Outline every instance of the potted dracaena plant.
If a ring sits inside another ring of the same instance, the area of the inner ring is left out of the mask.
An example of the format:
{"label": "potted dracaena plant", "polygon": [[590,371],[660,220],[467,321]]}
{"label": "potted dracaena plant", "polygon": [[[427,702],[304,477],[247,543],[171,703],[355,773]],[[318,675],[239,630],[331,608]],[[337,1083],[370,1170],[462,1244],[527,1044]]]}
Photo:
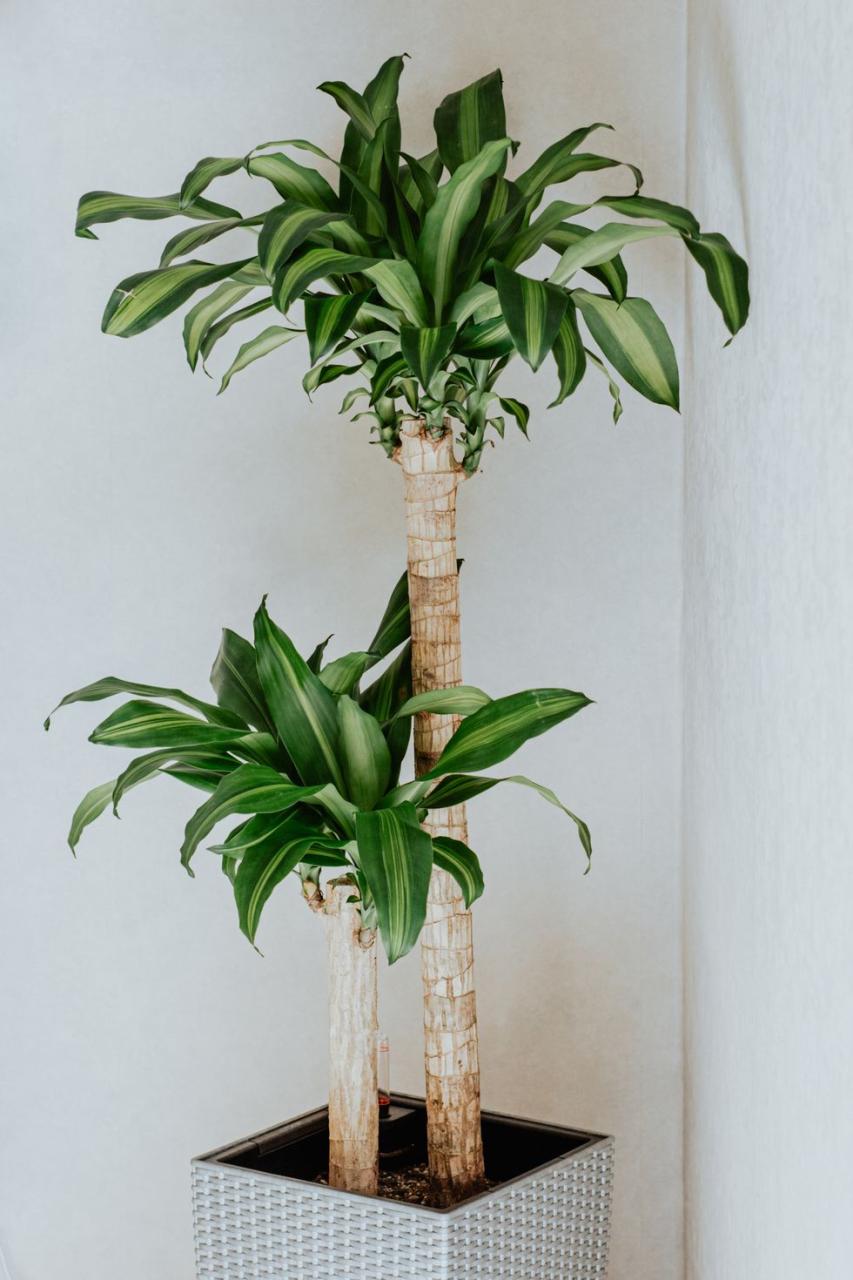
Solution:
{"label": "potted dracaena plant", "polygon": [[[481,772],[506,760],[521,744],[569,718],[590,703],[584,694],[561,688],[534,689],[493,700],[479,688],[463,685],[412,695],[410,611],[406,575],[402,575],[369,646],[325,662],[325,642],[305,658],[260,603],[252,642],[226,628],[211,673],[215,704],[174,689],[109,676],[66,695],[58,707],[134,694],[95,727],[90,742],[141,751],[113,779],[89,791],[75,811],[68,840],[74,851],[85,827],[142,782],[166,774],[209,794],[187,822],[180,858],[188,871],[199,847],[223,821],[235,823],[221,843],[210,845],[233,887],[240,927],[253,944],[263,908],[277,885],[290,876],[299,878],[305,902],[326,919],[329,963],[329,1107],[197,1161],[193,1177],[199,1277],[276,1275],[298,1260],[302,1277],[413,1274],[445,1280],[451,1221],[431,1222],[429,1184],[420,1171],[427,1148],[424,1107],[414,1099],[399,1098],[385,1119],[384,1147],[404,1153],[403,1181],[386,1171],[383,1194],[414,1200],[383,1245],[383,1210],[335,1203],[336,1190],[376,1196],[380,1188],[380,1115],[377,1067],[377,931],[391,964],[412,949],[423,928],[434,867],[451,877],[468,909],[484,890],[484,877],[477,855],[462,840],[424,830],[423,821],[507,781],[531,788],[573,821],[588,859],[591,852],[589,830],[550,789],[522,775],[499,777]],[[605,1260],[611,1143],[595,1135],[487,1116],[497,1133],[492,1173],[497,1185],[528,1172],[527,1195],[537,1187],[545,1198],[556,1173],[582,1182],[576,1206],[579,1234],[577,1259]],[[460,722],[428,772],[412,782],[398,780],[415,714],[453,714]],[[523,1245],[537,1267],[549,1264],[542,1231]],[[367,688],[360,688],[365,674],[385,658],[389,663]],[[324,1181],[305,1194],[308,1176]],[[346,1247],[327,1237],[344,1231]],[[564,1204],[559,1226],[565,1231],[569,1221]]]}
{"label": "potted dracaena plant", "polygon": [[[508,133],[499,71],[445,97],[435,114],[436,148],[419,158],[403,150],[397,94],[403,58],[389,58],[361,94],[339,81],[321,85],[349,117],[337,160],[303,138],[262,144],[243,156],[205,157],[189,172],[178,192],[162,197],[137,197],[99,191],[81,197],[76,233],[92,238],[94,225],[122,218],[187,217],[193,225],[169,239],[158,267],[129,276],[116,287],[104,312],[103,331],[118,336],[137,335],[200,294],[184,317],[184,344],[191,369],[203,365],[230,328],[273,309],[290,321],[267,326],[242,344],[222,377],[221,390],[246,366],[304,333],[311,363],[303,381],[308,392],[339,378],[355,377],[341,409],[367,421],[388,456],[401,465],[407,521],[413,688],[417,694],[462,681],[455,512],[459,483],[477,472],[489,432],[501,436],[510,418],[527,434],[529,409],[504,389],[503,372],[517,354],[535,370],[552,358],[557,376],[556,406],[573,394],[590,366],[605,375],[618,420],[622,402],[613,370],[648,400],[678,408],[679,384],[676,359],[667,331],[649,301],[630,294],[621,250],[635,241],[658,237],[678,238],[700,268],[731,336],[744,325],[749,305],[747,265],[722,234],[703,231],[690,210],[644,194],[638,168],[584,148],[588,136],[611,126],[599,123],[572,130],[528,164],[513,159],[517,146]],[[430,1171],[437,1196],[452,1204],[483,1185],[484,1172],[479,1107],[479,1067],[470,916],[452,876],[434,870],[422,945]],[[277,198],[265,213],[247,217],[205,195],[215,179],[240,172],[262,181]],[[579,175],[612,169],[630,174],[630,190],[578,204],[557,198],[541,206],[548,190]],[[415,773],[428,773],[454,730],[454,717],[430,711],[416,716]],[[429,832],[466,842],[465,810],[462,804],[427,817]],[[222,263],[200,261],[190,255],[219,238],[241,245]],[[543,279],[532,278],[525,265],[541,248],[554,252]],[[618,217],[592,227],[581,220],[588,211],[597,219]]]}

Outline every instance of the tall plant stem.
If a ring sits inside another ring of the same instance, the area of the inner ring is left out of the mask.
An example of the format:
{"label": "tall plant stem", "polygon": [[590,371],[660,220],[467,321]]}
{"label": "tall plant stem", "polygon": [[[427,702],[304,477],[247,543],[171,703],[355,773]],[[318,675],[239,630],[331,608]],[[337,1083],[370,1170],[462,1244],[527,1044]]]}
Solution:
{"label": "tall plant stem", "polygon": [[[441,1203],[451,1204],[480,1189],[485,1184],[480,1114],[479,1050],[475,992],[472,922],[455,881],[444,871],[433,870],[426,921],[421,940],[424,999],[425,1060],[429,1163],[434,1194]],[[407,561],[411,616],[413,692],[418,693],[461,683],[460,605],[456,543],[456,495],[463,472],[452,452],[452,433],[447,424],[440,438],[429,434],[422,419],[410,419],[402,423],[399,459],[403,469],[407,530]],[[415,773],[420,775],[433,767],[456,726],[453,717],[421,713],[415,720]],[[447,835],[467,843],[465,806],[430,813],[425,824],[433,835]]]}
{"label": "tall plant stem", "polygon": [[329,1185],[339,1189],[376,1195],[378,1179],[377,978],[375,933],[363,930],[358,901],[350,901],[358,894],[354,885],[347,881],[329,884],[326,895],[325,912],[328,946],[330,1051],[329,1112]]}

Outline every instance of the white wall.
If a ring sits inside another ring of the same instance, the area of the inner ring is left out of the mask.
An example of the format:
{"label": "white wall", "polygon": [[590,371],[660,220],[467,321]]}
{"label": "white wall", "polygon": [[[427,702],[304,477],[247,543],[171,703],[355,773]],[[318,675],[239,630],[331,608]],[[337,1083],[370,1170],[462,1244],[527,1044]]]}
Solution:
{"label": "white wall", "polygon": [[[68,818],[79,794],[117,769],[113,756],[84,742],[100,708],[71,708],[45,737],[40,718],[60,693],[110,671],[201,691],[222,623],[246,628],[262,592],[303,645],[335,628],[346,648],[363,642],[403,561],[400,478],[356,428],[336,418],[336,387],[307,404],[299,386],[306,354],[292,345],[239,378],[225,397],[186,370],[176,321],[128,343],[99,335],[100,310],[115,281],[154,260],[172,225],[114,224],[96,244],[72,238],[73,205],[84,188],[169,192],[199,155],[239,153],[265,138],[306,135],[334,146],[342,118],[312,87],[329,76],[362,84],[388,53],[410,51],[402,104],[425,148],[431,108],[444,93],[500,63],[525,160],[577,123],[610,118],[621,129],[611,145],[644,165],[651,191],[682,196],[684,30],[680,0],[558,3],[325,4],[13,0],[2,9],[6,269],[2,305],[5,418],[1,496],[4,611],[2,997],[0,1064],[0,1236],[14,1280],[190,1280],[187,1159],[199,1151],[318,1103],[324,1087],[323,951],[315,920],[282,890],[267,911],[260,960],[238,932],[225,882],[201,854],[194,883],[179,870],[176,847],[193,798],[166,780],[128,798],[120,825],[106,817],[85,837],[76,864],[63,847]],[[626,416],[614,430],[601,380],[549,415],[553,373],[533,381],[522,372],[514,385],[534,405],[533,443],[508,439],[462,496],[467,678],[494,691],[558,682],[585,689],[598,705],[524,754],[519,766],[560,790],[593,824],[597,863],[586,880],[572,836],[550,809],[525,794],[488,797],[472,815],[472,839],[488,868],[489,892],[476,911],[486,1104],[616,1132],[620,1144],[613,1280],[673,1280],[680,1275],[681,1133],[679,918],[679,698],[681,420],[626,393]],[[384,1002],[401,1086],[419,1089],[419,976],[415,957],[386,976]],[[637,289],[649,288],[680,338],[682,264],[670,249],[638,256]]]}
{"label": "white wall", "polygon": [[694,1280],[843,1280],[851,1274],[853,1165],[853,1000],[851,771],[853,767],[853,516],[853,447],[848,399],[853,357],[853,311],[848,283],[853,265],[849,228],[853,15],[843,0],[811,5],[717,0],[690,5],[689,202],[749,249],[755,297],[752,321],[722,360],[717,350],[720,325],[697,287],[690,290],[692,372],[688,405],[686,579],[686,732],[685,739],[688,1275]]}

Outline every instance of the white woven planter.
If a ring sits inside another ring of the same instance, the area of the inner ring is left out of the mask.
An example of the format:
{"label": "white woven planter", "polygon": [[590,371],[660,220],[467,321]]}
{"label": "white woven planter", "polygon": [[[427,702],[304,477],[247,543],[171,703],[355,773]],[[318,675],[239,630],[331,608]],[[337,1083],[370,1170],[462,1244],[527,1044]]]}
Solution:
{"label": "white woven planter", "polygon": [[[193,1200],[198,1280],[474,1280],[602,1280],[606,1277],[613,1165],[613,1139],[489,1114],[484,1116],[486,1157],[497,1139],[512,1153],[513,1144],[563,1153],[447,1211],[333,1190],[311,1181],[263,1170],[264,1164],[281,1163],[281,1155],[295,1141],[323,1150],[326,1114],[324,1109],[193,1161]],[[422,1107],[422,1103],[406,1098],[399,1102]]]}

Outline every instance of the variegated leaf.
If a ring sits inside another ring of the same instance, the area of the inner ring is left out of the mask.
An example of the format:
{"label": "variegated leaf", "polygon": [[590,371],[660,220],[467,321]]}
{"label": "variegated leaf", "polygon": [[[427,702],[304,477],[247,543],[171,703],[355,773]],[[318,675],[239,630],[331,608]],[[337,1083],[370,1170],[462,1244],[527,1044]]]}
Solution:
{"label": "variegated leaf", "polygon": [[567,307],[567,297],[565,291],[553,285],[526,277],[499,264],[495,264],[495,280],[503,314],[516,348],[532,369],[537,370],[552,347]]}
{"label": "variegated leaf", "polygon": [[267,328],[240,347],[234,359],[222,378],[218,394],[225,391],[234,375],[255,361],[297,337],[301,331],[273,325]]}
{"label": "variegated leaf", "polygon": [[452,350],[457,331],[454,322],[440,326],[416,328],[412,326],[405,325],[400,328],[401,351],[427,394],[434,374],[440,369]]}
{"label": "variegated leaf", "polygon": [[487,143],[506,138],[506,117],[502,89],[502,76],[500,70],[496,70],[445,98],[435,112],[434,125],[440,158],[452,174],[464,163],[473,160]]}
{"label": "variegated leaf", "polygon": [[649,302],[641,298],[628,298],[619,305],[610,298],[576,289],[572,296],[580,309],[591,334],[606,357],[634,388],[648,400],[679,409],[679,379],[676,355],[666,328]]}
{"label": "variegated leaf", "polygon": [[233,275],[253,259],[248,258],[238,262],[215,264],[195,261],[131,275],[117,285],[108,301],[102,320],[102,331],[107,334],[126,338],[143,332],[173,312],[191,297],[197,290]]}

